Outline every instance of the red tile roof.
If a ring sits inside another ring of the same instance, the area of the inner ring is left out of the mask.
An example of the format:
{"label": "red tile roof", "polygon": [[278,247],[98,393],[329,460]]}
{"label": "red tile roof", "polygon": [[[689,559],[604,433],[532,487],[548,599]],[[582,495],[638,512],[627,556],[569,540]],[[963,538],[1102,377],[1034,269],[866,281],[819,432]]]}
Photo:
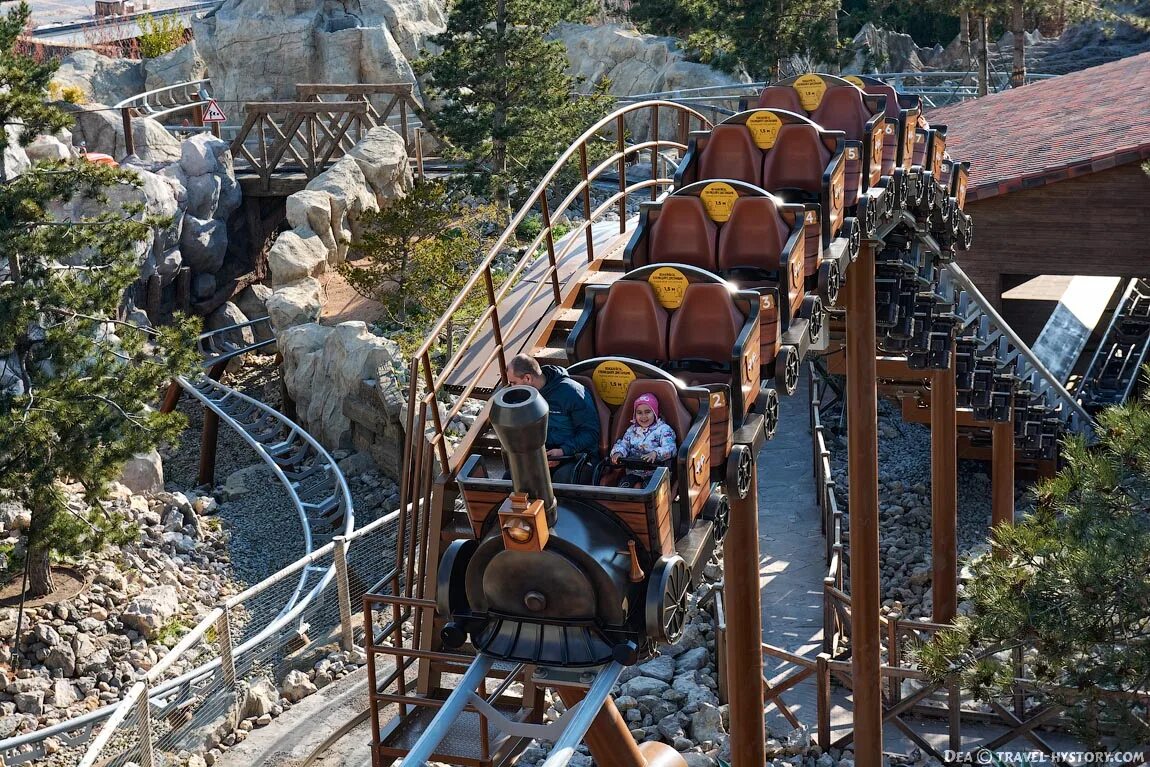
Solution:
{"label": "red tile roof", "polygon": [[929,122],[947,125],[947,153],[954,159],[971,161],[971,176],[967,200],[976,200],[1051,183],[1150,158],[1150,53],[1146,53],[982,98],[928,111]]}

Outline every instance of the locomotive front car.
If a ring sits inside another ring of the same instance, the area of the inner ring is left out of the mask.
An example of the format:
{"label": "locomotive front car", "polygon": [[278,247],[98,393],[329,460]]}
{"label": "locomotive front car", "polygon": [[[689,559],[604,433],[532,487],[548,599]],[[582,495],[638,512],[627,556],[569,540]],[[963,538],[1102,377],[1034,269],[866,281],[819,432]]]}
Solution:
{"label": "locomotive front car", "polygon": [[[714,548],[716,535],[725,525],[725,499],[711,486],[708,391],[686,387],[657,370],[636,361],[628,362],[655,378],[638,380],[635,390],[669,389],[661,398],[683,431],[672,466],[658,466],[644,487],[620,488],[594,485],[552,484],[545,451],[548,405],[533,387],[506,387],[493,396],[489,419],[499,440],[510,478],[502,479],[502,467],[489,469],[483,455],[471,455],[458,475],[475,538],[456,541],[446,550],[438,572],[437,607],[444,624],[440,634],[446,647],[458,647],[469,640],[478,651],[500,659],[547,666],[588,667],[615,661],[630,665],[650,655],[658,643],[676,641],[681,634],[692,579]],[[686,399],[694,411],[668,397],[670,390]],[[597,398],[608,430],[612,418]]]}

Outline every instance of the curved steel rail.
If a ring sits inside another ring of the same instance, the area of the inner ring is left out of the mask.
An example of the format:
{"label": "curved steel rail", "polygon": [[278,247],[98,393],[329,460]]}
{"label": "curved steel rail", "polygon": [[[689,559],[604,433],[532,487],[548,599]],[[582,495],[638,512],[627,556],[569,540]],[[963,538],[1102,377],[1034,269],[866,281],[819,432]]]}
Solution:
{"label": "curved steel rail", "polygon": [[123,100],[114,105],[115,109],[131,108],[137,110],[141,116],[160,119],[185,111],[190,111],[196,107],[205,107],[210,99],[209,91],[210,79],[205,78],[196,80],[187,81],[144,92]]}
{"label": "curved steel rail", "polygon": [[[227,601],[229,606],[237,605],[294,569],[300,569],[299,582],[278,615],[259,632],[235,649],[237,657],[292,622],[335,578],[335,564],[323,569],[319,580],[308,590],[309,580],[318,570],[309,564],[330,548],[331,544],[314,551],[311,524],[313,515],[343,524],[342,535],[350,535],[355,527],[354,510],[349,488],[334,459],[310,434],[275,410],[202,374],[194,382],[182,377],[176,380],[180,387],[216,413],[248,443],[272,469],[296,506],[304,533],[305,553],[298,561]],[[52,736],[66,747],[79,746],[91,738],[93,729],[126,705],[121,701],[52,726],[0,741],[0,760],[11,766],[34,763],[46,757],[44,741]],[[204,367],[213,368],[251,351],[274,343],[274,338],[241,347],[228,339],[235,331],[270,321],[267,317],[201,334],[196,345],[206,356]],[[149,698],[161,703],[196,679],[215,672],[221,663],[217,658],[191,671],[154,687]]]}

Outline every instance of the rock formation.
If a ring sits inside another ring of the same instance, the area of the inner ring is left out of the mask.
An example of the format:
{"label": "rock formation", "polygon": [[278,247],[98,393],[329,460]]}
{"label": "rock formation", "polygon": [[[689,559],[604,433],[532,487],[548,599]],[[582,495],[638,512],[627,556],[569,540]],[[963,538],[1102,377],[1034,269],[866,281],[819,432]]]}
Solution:
{"label": "rock formation", "polygon": [[566,45],[572,74],[583,79],[582,88],[586,90],[605,79],[610,80],[610,93],[621,96],[722,85],[737,85],[750,81],[714,69],[706,65],[688,61],[674,38],[642,34],[629,25],[613,24],[594,26],[579,24],[560,24],[553,34]]}
{"label": "rock formation", "polygon": [[346,0],[318,4],[293,0],[226,0],[221,7],[193,23],[194,34],[213,81],[213,95],[223,100],[291,100],[297,83],[415,82],[409,60],[418,57],[428,38],[446,27],[443,6],[436,0]]}
{"label": "rock formation", "polygon": [[403,195],[413,182],[403,139],[389,128],[381,126],[370,131],[348,154],[310,182],[305,189],[288,197],[286,204],[288,222],[293,228],[279,236],[269,251],[269,265],[274,293],[265,301],[277,335],[293,325],[317,320],[322,307],[320,285],[316,278],[330,267],[342,263],[362,217],[368,210],[376,210],[388,199]]}

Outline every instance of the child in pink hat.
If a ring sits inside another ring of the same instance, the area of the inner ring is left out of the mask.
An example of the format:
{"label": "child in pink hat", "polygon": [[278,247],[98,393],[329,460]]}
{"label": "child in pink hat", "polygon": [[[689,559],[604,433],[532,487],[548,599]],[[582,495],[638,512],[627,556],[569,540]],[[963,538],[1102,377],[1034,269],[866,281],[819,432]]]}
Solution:
{"label": "child in pink hat", "polygon": [[[677,446],[675,433],[671,426],[660,418],[660,405],[656,395],[645,393],[636,398],[633,407],[631,423],[627,430],[611,449],[610,462],[617,465],[621,459],[641,460],[650,463],[668,460],[676,454]],[[619,484],[620,487],[643,487],[654,472],[631,469]]]}

